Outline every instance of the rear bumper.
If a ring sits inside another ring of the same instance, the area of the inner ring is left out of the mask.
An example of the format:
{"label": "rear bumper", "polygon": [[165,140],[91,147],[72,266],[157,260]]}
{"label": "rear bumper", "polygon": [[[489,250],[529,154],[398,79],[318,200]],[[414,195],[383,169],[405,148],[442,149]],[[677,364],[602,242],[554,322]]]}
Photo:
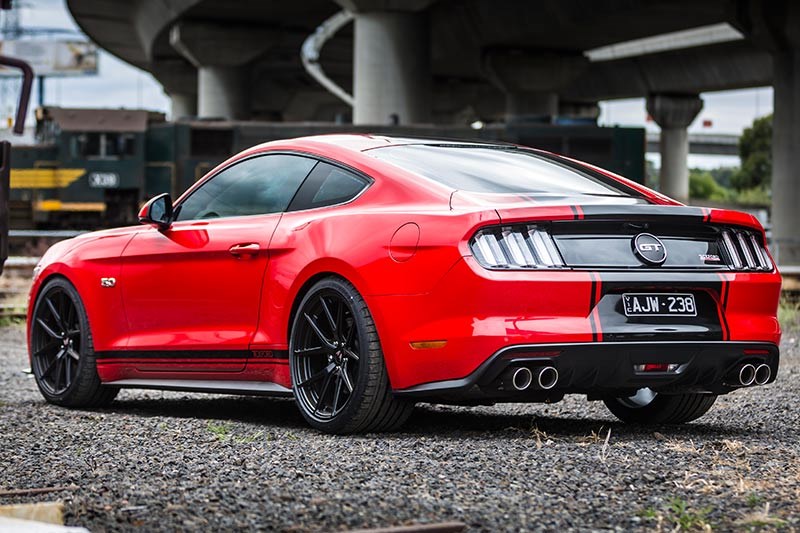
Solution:
{"label": "rear bumper", "polygon": [[[423,384],[395,391],[397,395],[422,399],[449,401],[489,400],[498,401],[539,401],[556,400],[568,393],[582,393],[598,397],[606,395],[619,396],[630,395],[640,388],[647,387],[662,393],[680,393],[689,392],[723,394],[741,388],[737,380],[739,367],[744,364],[768,365],[771,372],[767,383],[774,381],[779,366],[779,350],[776,344],[722,341],[703,342],[679,341],[675,342],[599,342],[564,344],[516,345],[503,348],[489,358],[473,372],[464,378]],[[509,369],[524,367],[534,371],[549,366],[555,368],[559,377],[552,389],[542,390],[534,384],[522,392],[513,388],[507,378]],[[661,364],[678,365],[674,371],[643,372],[635,367],[645,364]]]}
{"label": "rear bumper", "polygon": [[[591,361],[589,368],[612,364],[615,354],[629,353],[633,346],[654,343],[688,348],[739,343],[776,346],[780,343],[780,328],[776,317],[781,281],[779,273],[644,271],[489,271],[479,266],[472,257],[463,257],[427,294],[373,296],[366,298],[376,322],[392,386],[395,391],[412,390],[424,384],[468,379],[500,353],[506,353],[521,346],[542,345],[599,346],[581,356]],[[622,295],[629,292],[669,292],[694,294],[699,308],[697,317],[627,318],[622,309]],[[414,349],[412,343],[443,340],[429,349]],[[561,361],[577,356],[579,348],[571,348],[561,353]],[[720,348],[711,354],[726,352]]]}

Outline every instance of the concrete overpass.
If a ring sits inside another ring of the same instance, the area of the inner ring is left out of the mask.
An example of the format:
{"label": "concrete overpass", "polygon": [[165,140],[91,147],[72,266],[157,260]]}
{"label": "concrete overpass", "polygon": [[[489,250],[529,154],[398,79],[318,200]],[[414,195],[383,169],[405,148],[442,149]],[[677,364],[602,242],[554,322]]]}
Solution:
{"label": "concrete overpass", "polygon": [[[559,115],[593,116],[598,100],[646,96],[648,111],[661,128],[662,191],[683,200],[688,196],[687,155],[690,147],[686,129],[702,108],[701,92],[774,85],[773,226],[783,262],[800,264],[800,244],[794,242],[794,229],[800,226],[800,192],[793,175],[800,162],[800,54],[800,2],[793,0],[594,0],[504,0],[305,0],[301,2],[229,0],[66,0],[78,24],[96,42],[125,61],[152,72],[172,98],[174,114],[232,119],[325,120],[347,117],[360,124],[455,123],[475,120],[548,121]],[[326,44],[318,61],[330,79],[353,97],[353,107],[321,87],[304,71],[299,56],[302,43],[318,26],[344,8],[353,14],[354,22],[338,31]],[[690,32],[708,26],[729,37],[700,39],[670,47],[633,46],[634,53],[614,54],[628,42],[658,36],[663,41],[680,40],[674,32]]]}
{"label": "concrete overpass", "polygon": [[[739,140],[739,135],[723,134],[688,133],[689,153],[700,155],[715,155],[738,156],[739,152],[738,144]],[[656,132],[648,132],[646,138],[647,144],[646,151],[649,153],[656,153],[660,152],[661,145],[660,141],[661,137],[660,133]]]}

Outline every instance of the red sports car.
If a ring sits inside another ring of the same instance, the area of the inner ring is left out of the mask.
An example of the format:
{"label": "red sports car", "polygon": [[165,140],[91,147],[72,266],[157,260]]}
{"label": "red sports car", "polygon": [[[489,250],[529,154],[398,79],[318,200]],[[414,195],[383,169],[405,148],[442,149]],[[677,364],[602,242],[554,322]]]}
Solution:
{"label": "red sports car", "polygon": [[602,401],[621,420],[640,423],[681,423],[701,417],[721,394],[774,381],[778,367],[780,330],[776,315],[781,279],[767,249],[762,225],[748,213],[685,206],[638,184],[585,163],[537,150],[514,145],[357,135],[330,135],[266,143],[242,152],[218,166],[174,202],[165,193],[144,205],[139,216],[144,225],[90,233],[52,246],[36,268],[29,304],[28,335],[32,369],[45,400],[64,406],[98,406],[111,402],[121,387],[292,396],[310,425],[334,433],[388,430],[402,425],[417,401],[460,404],[557,401],[572,392]]}

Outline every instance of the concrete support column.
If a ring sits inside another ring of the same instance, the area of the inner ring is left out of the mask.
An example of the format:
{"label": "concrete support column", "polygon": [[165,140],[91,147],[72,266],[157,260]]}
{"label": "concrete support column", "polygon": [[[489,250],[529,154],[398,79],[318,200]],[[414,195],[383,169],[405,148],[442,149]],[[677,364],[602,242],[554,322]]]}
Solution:
{"label": "concrete support column", "polygon": [[773,53],[773,72],[774,104],[772,154],[772,209],[773,249],[781,265],[800,265],[800,185],[800,48]]}
{"label": "concrete support column", "polygon": [[174,93],[168,93],[171,103],[170,117],[174,121],[184,117],[192,117],[197,116],[197,94],[187,93]]}
{"label": "concrete support column", "polygon": [[241,27],[214,23],[196,22],[181,22],[170,29],[170,45],[197,69],[197,113],[202,118],[217,118],[229,120],[248,119],[250,114],[250,74],[249,63],[262,54],[272,45],[274,37],[252,26]]}
{"label": "concrete support column", "polygon": [[390,12],[359,12],[355,18],[354,63],[354,95],[355,101],[353,120],[354,124],[409,124],[430,122],[431,113],[431,79],[429,26],[426,13]]}
{"label": "concrete support column", "polygon": [[249,117],[250,100],[248,72],[245,68],[234,66],[209,66],[198,67],[198,91],[197,108],[199,117],[218,117],[228,119],[245,119]]}
{"label": "concrete support column", "polygon": [[688,133],[687,129],[702,109],[703,101],[696,95],[650,95],[647,100],[647,110],[650,115],[661,128],[660,148],[661,156],[660,181],[660,192],[682,202],[688,201],[689,197],[688,158],[689,150]]}

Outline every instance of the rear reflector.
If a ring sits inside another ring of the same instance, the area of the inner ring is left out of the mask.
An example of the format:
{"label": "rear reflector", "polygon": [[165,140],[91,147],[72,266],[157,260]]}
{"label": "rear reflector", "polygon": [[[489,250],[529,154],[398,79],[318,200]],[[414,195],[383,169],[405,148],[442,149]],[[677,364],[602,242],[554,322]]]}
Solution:
{"label": "rear reflector", "polygon": [[442,348],[446,345],[447,341],[445,340],[438,340],[434,341],[418,341],[410,342],[411,348],[415,350],[434,349]]}

